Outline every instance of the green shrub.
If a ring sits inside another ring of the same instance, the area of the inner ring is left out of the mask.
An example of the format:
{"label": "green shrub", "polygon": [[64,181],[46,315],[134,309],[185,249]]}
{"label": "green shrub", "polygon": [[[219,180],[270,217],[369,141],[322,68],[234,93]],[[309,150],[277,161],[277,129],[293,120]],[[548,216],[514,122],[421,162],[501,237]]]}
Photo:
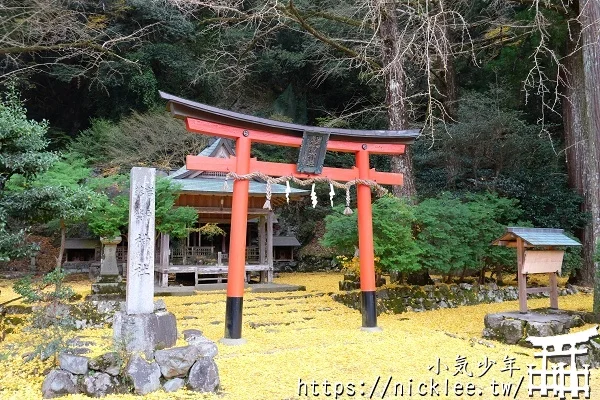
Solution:
{"label": "green shrub", "polygon": [[[521,212],[516,200],[501,198],[491,194],[479,195],[468,195],[461,198],[446,193],[438,197],[425,200],[416,206],[412,206],[401,200],[392,196],[384,196],[373,203],[373,235],[375,255],[380,259],[379,264],[384,271],[414,272],[423,269],[444,274],[455,274],[467,271],[480,271],[481,269],[514,268],[516,264],[514,250],[491,245],[492,241],[501,235],[507,225],[514,224]],[[340,207],[336,212],[326,217],[326,232],[321,244],[333,248],[341,254],[351,255],[358,244],[357,212],[349,216],[342,215]]]}
{"label": "green shrub", "polygon": [[[420,269],[418,261],[420,250],[413,238],[413,226],[415,222],[414,207],[401,200],[390,195],[386,195],[375,202],[372,209],[373,217],[373,234],[375,255],[380,259],[379,265],[383,271],[392,271],[411,272]],[[321,243],[325,246],[334,248],[342,254],[352,255],[358,243],[357,213],[347,216],[342,214],[343,208],[336,208],[334,213],[326,217],[326,232]]]}
{"label": "green shrub", "polygon": [[506,226],[515,222],[520,214],[516,200],[501,198],[491,194],[479,195],[469,195],[461,199],[448,193],[438,197],[425,200],[417,206],[416,215],[417,222],[416,235],[418,246],[421,251],[419,259],[422,267],[444,274],[454,274],[469,270],[480,270],[485,267],[493,268],[515,266],[513,250],[491,245],[492,241],[500,236],[504,231]]}

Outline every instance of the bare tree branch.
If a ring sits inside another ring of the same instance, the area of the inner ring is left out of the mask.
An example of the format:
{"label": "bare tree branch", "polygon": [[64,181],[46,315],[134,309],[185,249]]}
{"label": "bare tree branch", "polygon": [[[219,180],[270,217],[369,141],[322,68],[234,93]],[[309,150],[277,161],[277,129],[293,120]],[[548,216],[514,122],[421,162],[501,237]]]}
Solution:
{"label": "bare tree branch", "polygon": [[77,65],[79,69],[79,76],[95,71],[108,60],[118,60],[132,65],[136,63],[123,57],[121,46],[131,46],[140,43],[143,37],[153,30],[157,23],[142,27],[128,34],[122,34],[109,27],[110,17],[104,13],[100,4],[91,0],[82,0],[75,2],[67,0],[0,0],[0,79],[33,71],[47,71],[49,67]]}

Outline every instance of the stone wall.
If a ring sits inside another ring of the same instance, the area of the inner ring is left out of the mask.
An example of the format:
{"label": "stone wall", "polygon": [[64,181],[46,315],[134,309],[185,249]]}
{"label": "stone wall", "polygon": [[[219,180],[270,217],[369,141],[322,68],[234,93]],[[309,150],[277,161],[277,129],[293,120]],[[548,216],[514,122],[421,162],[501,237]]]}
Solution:
{"label": "stone wall", "polygon": [[[352,273],[345,273],[342,281],[339,281],[339,291],[348,291],[360,289],[360,276]],[[375,276],[375,283],[376,287],[380,287],[386,285],[386,279],[377,273]]]}
{"label": "stone wall", "polygon": [[[494,284],[483,285],[462,283],[449,285],[444,284],[438,285],[412,286],[395,286],[385,287],[377,290],[377,313],[401,313],[407,311],[413,311],[418,312],[443,308],[454,308],[459,306],[508,301],[518,299],[518,292],[517,287],[511,286],[500,287]],[[333,299],[351,308],[360,310],[360,291],[353,291],[344,293],[332,294]],[[568,284],[566,288],[559,288],[559,295],[565,295],[577,293],[578,289]],[[550,297],[546,292],[537,294],[530,294],[528,298]]]}
{"label": "stone wall", "polygon": [[112,394],[134,393],[142,396],[162,389],[165,392],[173,392],[185,387],[189,390],[204,393],[213,393],[217,391],[220,383],[217,365],[213,359],[218,353],[215,343],[204,337],[200,331],[191,329],[183,332],[188,345],[156,351],[147,359],[138,354],[123,354],[116,352],[110,352],[91,359],[79,354],[63,352],[58,357],[59,367],[51,371],[46,377],[42,385],[43,398],[54,398],[69,394],[83,393],[93,397],[102,397]]}

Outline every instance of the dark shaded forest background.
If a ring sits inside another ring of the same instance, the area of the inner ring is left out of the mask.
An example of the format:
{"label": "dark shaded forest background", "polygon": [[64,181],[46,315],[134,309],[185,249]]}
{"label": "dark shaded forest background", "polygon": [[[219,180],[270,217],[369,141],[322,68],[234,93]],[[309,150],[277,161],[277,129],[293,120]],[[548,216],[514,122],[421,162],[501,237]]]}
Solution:
{"label": "dark shaded forest background", "polygon": [[[1,0],[0,69],[3,92],[15,87],[26,109],[28,119],[48,122],[49,149],[71,160],[84,160],[90,176],[107,176],[127,172],[132,165],[154,166],[167,170],[182,166],[186,154],[198,152],[207,142],[185,131],[182,123],[170,117],[158,95],[159,90],[207,104],[267,118],[303,124],[368,129],[422,128],[422,135],[412,147],[413,203],[418,204],[438,198],[437,208],[447,207],[449,198],[467,203],[477,194],[494,199],[510,199],[509,208],[516,210],[509,220],[500,216],[495,222],[562,228],[585,242],[587,254],[595,254],[595,239],[585,241],[584,232],[599,204],[586,205],[583,173],[570,171],[580,160],[567,160],[567,152],[579,143],[568,133],[574,128],[567,120],[570,105],[576,105],[569,95],[581,81],[575,66],[597,80],[594,70],[583,66],[582,45],[587,27],[579,18],[588,1],[435,1],[429,11],[418,10],[425,2],[296,1],[268,10],[259,2],[205,2],[121,0],[94,1],[40,0],[15,1]],[[435,47],[437,42],[409,43],[405,48],[414,55],[402,60],[406,104],[404,126],[392,126],[389,71],[396,61],[385,52],[391,35],[400,35],[386,26],[401,30],[409,9],[427,16],[443,6],[452,10],[443,26],[446,51],[424,51],[432,56],[425,67],[417,49]],[[320,205],[313,209],[307,200],[280,211],[287,224],[295,227],[307,265],[320,258],[332,256],[317,241],[325,230],[324,217],[330,213],[326,189],[319,191]],[[574,281],[590,284],[595,270],[593,259],[574,251],[567,267]],[[254,155],[264,160],[296,162],[295,149],[253,146]],[[353,165],[353,156],[329,153],[325,165],[345,167]],[[381,171],[396,168],[388,157],[372,157],[372,164]],[[379,22],[376,39],[367,31]],[[590,104],[600,102],[586,88]],[[587,275],[575,273],[587,262]],[[393,26],[389,4],[395,4]],[[372,52],[371,45],[382,47],[381,53]],[[232,3],[235,13],[220,6]]]}

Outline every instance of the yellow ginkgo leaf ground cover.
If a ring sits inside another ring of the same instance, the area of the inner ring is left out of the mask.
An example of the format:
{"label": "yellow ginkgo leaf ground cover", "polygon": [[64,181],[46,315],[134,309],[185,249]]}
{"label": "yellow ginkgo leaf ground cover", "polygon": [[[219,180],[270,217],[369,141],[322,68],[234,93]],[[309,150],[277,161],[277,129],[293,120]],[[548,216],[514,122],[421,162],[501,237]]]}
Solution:
{"label": "yellow ginkgo leaf ground cover", "polygon": [[[204,395],[184,390],[176,393],[157,392],[144,397],[150,399],[240,399],[367,398],[478,398],[482,399],[527,398],[527,364],[540,365],[539,359],[533,357],[534,350],[481,339],[485,313],[517,310],[517,301],[394,315],[380,315],[378,322],[383,332],[373,333],[360,331],[361,317],[360,313],[332,300],[329,294],[336,291],[341,274],[281,274],[277,282],[305,285],[306,292],[268,293],[247,293],[244,300],[244,318],[243,335],[248,341],[244,346],[225,346],[218,343],[219,353],[215,359],[220,372],[221,393]],[[22,356],[50,337],[52,332],[38,333],[19,328],[0,344],[0,399],[38,399],[44,372],[52,367],[52,360],[23,362]],[[190,328],[201,329],[208,338],[216,341],[224,336],[225,292],[200,292],[194,296],[164,297],[167,308],[177,316],[179,331]],[[96,343],[90,356],[112,349],[112,329],[104,328],[73,332],[68,335]],[[560,297],[559,304],[563,309],[591,311],[592,295],[580,294]],[[591,399],[600,396],[600,371],[591,370]],[[11,297],[10,281],[0,281],[0,303]],[[89,290],[89,282],[74,283],[76,291],[85,295]],[[546,307],[548,299],[531,299],[529,307]],[[106,398],[140,398],[132,395],[114,395]],[[84,395],[73,395],[70,399],[84,399]]]}

